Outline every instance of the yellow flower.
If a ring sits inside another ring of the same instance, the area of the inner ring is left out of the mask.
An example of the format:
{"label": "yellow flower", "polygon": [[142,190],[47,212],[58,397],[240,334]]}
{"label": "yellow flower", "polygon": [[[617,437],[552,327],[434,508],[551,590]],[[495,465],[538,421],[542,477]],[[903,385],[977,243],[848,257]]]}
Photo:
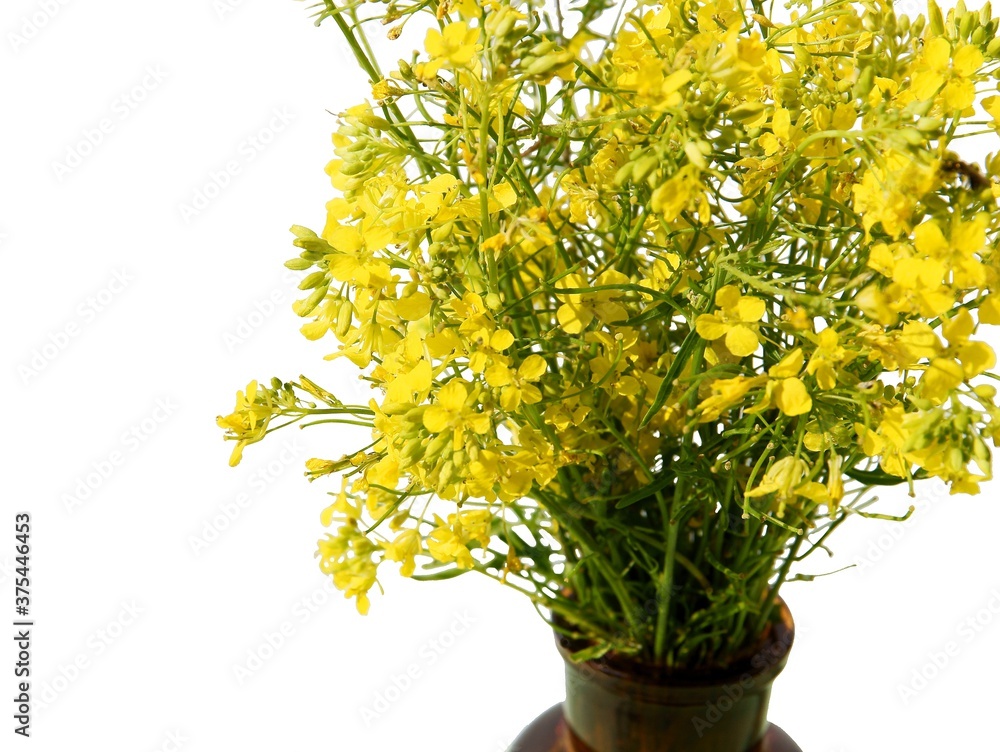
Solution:
{"label": "yellow flower", "polygon": [[[984,212],[979,214],[971,221],[964,222],[957,217],[950,226],[950,238],[946,238],[939,223],[934,220],[927,220],[913,229],[913,244],[916,251],[926,258],[945,266],[945,283],[949,282],[959,289],[981,288],[987,286],[987,268],[977,257],[986,247],[986,230],[990,223],[990,216]],[[949,305],[953,302],[953,295],[946,300]]]}
{"label": "yellow flower", "polygon": [[767,156],[772,156],[788,147],[791,137],[791,123],[789,110],[777,106],[771,119],[771,132],[766,132],[760,136],[760,144]]}
{"label": "yellow flower", "polygon": [[491,537],[490,528],[494,516],[487,510],[469,510],[449,515],[447,523],[436,517],[437,525],[427,539],[428,552],[436,559],[444,563],[455,562],[460,569],[470,569],[476,565],[468,547],[469,543],[476,542],[483,548],[488,547]]}
{"label": "yellow flower", "polygon": [[[569,334],[578,334],[588,327],[595,318],[606,324],[624,321],[628,316],[626,309],[618,301],[623,293],[608,289],[591,292],[557,293],[559,298],[566,301],[557,309],[557,318],[562,330]],[[560,290],[609,287],[627,284],[631,281],[626,275],[614,270],[610,270],[601,274],[592,285],[580,274],[570,274],[558,281],[557,286]]]}
{"label": "yellow flower", "polygon": [[367,593],[376,582],[377,572],[377,564],[373,558],[377,547],[352,524],[345,524],[340,527],[336,536],[329,534],[318,542],[317,556],[320,560],[320,569],[326,574],[331,575],[335,586],[344,593],[347,598],[356,597],[357,610],[363,615],[368,613],[370,602]]}
{"label": "yellow flower", "polygon": [[402,563],[400,574],[405,577],[411,577],[415,570],[415,557],[422,552],[422,543],[420,535],[415,529],[403,530],[391,543],[382,543],[387,560]]}
{"label": "yellow flower", "polygon": [[426,398],[431,389],[433,376],[431,364],[426,360],[422,359],[406,372],[401,372],[391,377],[386,390],[386,403],[391,404],[411,403],[418,404]]}
{"label": "yellow flower", "polygon": [[267,427],[275,409],[266,390],[260,391],[261,401],[258,403],[258,382],[254,380],[247,385],[246,391],[237,391],[235,411],[227,416],[217,416],[217,425],[227,431],[226,439],[236,439],[237,443],[231,454],[229,465],[235,467],[241,461],[243,449],[247,445],[261,440],[267,434]]}
{"label": "yellow flower", "polygon": [[919,100],[926,100],[936,95],[943,85],[941,98],[946,110],[963,110],[971,106],[975,99],[975,83],[978,78],[976,74],[983,65],[984,59],[979,49],[973,45],[964,45],[958,48],[952,58],[951,41],[938,35],[927,42],[917,63],[917,73],[913,76],[912,93]]}
{"label": "yellow flower", "polygon": [[964,382],[987,371],[996,365],[996,357],[992,348],[985,342],[969,340],[977,327],[971,314],[963,307],[955,316],[943,323],[942,330],[949,344],[947,350],[939,357],[934,357],[920,381],[920,395],[940,405],[950,396],[954,389]]}
{"label": "yellow flower", "polygon": [[994,129],[1000,128],[1000,96],[992,96],[983,99],[982,104],[985,111],[993,118],[993,122],[991,124]]}
{"label": "yellow flower", "polygon": [[711,388],[712,394],[698,405],[697,410],[700,414],[699,422],[705,422],[717,420],[723,412],[740,403],[750,390],[767,382],[767,376],[748,377],[740,375],[729,379],[716,379],[711,382]]}
{"label": "yellow flower", "polygon": [[865,173],[861,183],[853,186],[854,208],[862,217],[862,225],[867,233],[880,222],[884,232],[893,238],[910,229],[910,222],[917,204],[932,188],[936,179],[937,163],[928,164],[915,157],[896,151],[891,151],[880,165],[874,166]]}
{"label": "yellow flower", "polygon": [[[321,524],[325,527],[329,527],[336,518],[344,521],[361,519],[362,513],[360,503],[349,495],[347,489],[348,483],[346,478],[342,478],[341,489],[334,502],[322,511],[320,517]],[[325,461],[319,460],[308,460],[307,467],[313,463]]]}
{"label": "yellow flower", "polygon": [[515,371],[500,363],[485,370],[486,381],[490,386],[501,389],[500,403],[502,408],[509,412],[517,411],[521,404],[535,404],[541,401],[542,397],[541,391],[532,382],[538,381],[547,370],[547,365],[543,357],[534,353],[527,357]]}
{"label": "yellow flower", "polygon": [[688,163],[681,167],[676,173],[663,183],[652,193],[650,206],[653,212],[663,215],[664,222],[672,222],[678,218],[683,211],[697,211],[699,221],[705,225],[711,220],[711,209],[705,194],[705,188],[700,179],[701,170],[696,164]]}
{"label": "yellow flower", "polygon": [[441,67],[465,67],[472,61],[478,49],[477,41],[479,37],[479,29],[470,29],[464,21],[446,25],[442,32],[432,28],[428,30],[425,39],[425,48],[431,57],[430,69],[425,68],[424,74],[425,78],[431,76]]}
{"label": "yellow flower", "polygon": [[818,334],[818,346],[811,356],[807,369],[808,374],[815,376],[818,386],[825,391],[836,387],[838,366],[849,360],[849,355],[846,349],[840,345],[840,337],[835,329],[828,327]]}
{"label": "yellow flower", "polygon": [[417,291],[403,298],[399,299],[396,303],[395,309],[398,316],[405,321],[416,321],[424,317],[430,312],[431,306],[431,297],[425,292],[421,291]]}
{"label": "yellow flower", "polygon": [[861,448],[868,457],[880,457],[880,466],[887,473],[901,477],[907,477],[912,463],[905,459],[904,450],[909,438],[904,424],[906,416],[904,409],[901,405],[893,405],[882,412],[877,426],[873,428],[860,423],[854,425]]}
{"label": "yellow flower", "polygon": [[799,457],[790,456],[777,459],[769,468],[760,482],[754,489],[746,491],[744,495],[747,498],[755,498],[773,494],[778,504],[778,516],[782,514],[786,505],[799,497],[803,497],[817,503],[829,503],[830,499],[828,488],[819,482],[806,480],[810,470],[809,465]]}
{"label": "yellow flower", "polygon": [[786,356],[777,364],[768,370],[771,378],[768,384],[768,401],[776,405],[783,414],[790,416],[796,416],[809,413],[812,408],[812,399],[805,384],[799,377],[804,364],[804,354],[802,348],[797,348]]}
{"label": "yellow flower", "polygon": [[755,297],[743,296],[736,286],[729,285],[718,290],[715,299],[716,306],[721,309],[719,313],[703,314],[696,319],[696,329],[699,335],[706,340],[713,341],[724,337],[726,347],[734,356],[743,357],[753,354],[760,345],[755,325],[762,319],[766,311],[765,301]]}
{"label": "yellow flower", "polygon": [[473,407],[467,406],[469,391],[465,383],[460,379],[453,379],[437,392],[435,403],[428,407],[423,414],[423,426],[432,433],[437,434],[450,430],[453,435],[453,448],[456,450],[464,446],[464,437],[467,430],[480,435],[485,434],[491,429],[491,421],[489,413],[476,411]]}

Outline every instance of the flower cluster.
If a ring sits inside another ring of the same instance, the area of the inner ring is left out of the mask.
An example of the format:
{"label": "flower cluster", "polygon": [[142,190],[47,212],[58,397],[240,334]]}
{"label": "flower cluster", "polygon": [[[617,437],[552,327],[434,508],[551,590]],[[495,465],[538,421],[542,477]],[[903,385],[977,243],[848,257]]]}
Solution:
{"label": "flower cluster", "polygon": [[[373,390],[368,405],[345,405],[310,380],[248,387],[221,425],[240,451],[279,426],[300,421],[361,423],[372,432],[356,455],[307,463],[310,479],[340,473],[343,487],[321,520],[333,530],[318,544],[321,566],[364,613],[383,564],[398,563],[402,575],[432,579],[475,570],[527,594],[563,628],[596,645],[673,666],[727,662],[754,641],[771,618],[775,594],[792,569],[850,515],[866,515],[872,488],[939,478],[955,493],[975,493],[991,476],[991,449],[1000,431],[992,349],[982,338],[983,325],[1000,324],[1000,155],[971,160],[957,151],[969,136],[999,145],[1000,97],[983,97],[1000,71],[998,24],[987,8],[900,16],[886,0],[794,2],[785,17],[766,16],[733,0],[671,0],[618,5],[586,0],[553,13],[532,0],[480,0],[338,4],[326,0],[319,19],[336,23],[372,84],[372,98],[341,114],[327,171],[335,189],[321,233],[293,227],[298,255],[286,265],[302,272],[302,334],[358,367]],[[363,32],[381,23],[393,40],[423,35],[423,50],[383,71]]]}

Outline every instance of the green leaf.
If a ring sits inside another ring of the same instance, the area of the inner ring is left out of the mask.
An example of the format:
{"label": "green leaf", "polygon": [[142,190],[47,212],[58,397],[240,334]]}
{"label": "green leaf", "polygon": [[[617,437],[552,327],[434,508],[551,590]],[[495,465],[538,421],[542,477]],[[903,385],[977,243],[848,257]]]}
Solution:
{"label": "green leaf", "polygon": [[664,473],[652,483],[644,487],[630,493],[618,500],[615,506],[616,509],[623,509],[654,495],[669,485],[673,479],[673,475],[668,473]]}
{"label": "green leaf", "polygon": [[665,403],[673,387],[673,383],[686,363],[688,358],[694,350],[700,338],[695,329],[692,328],[682,343],[664,379],[661,383],[651,406],[641,421],[640,428],[645,427],[662,407]]}

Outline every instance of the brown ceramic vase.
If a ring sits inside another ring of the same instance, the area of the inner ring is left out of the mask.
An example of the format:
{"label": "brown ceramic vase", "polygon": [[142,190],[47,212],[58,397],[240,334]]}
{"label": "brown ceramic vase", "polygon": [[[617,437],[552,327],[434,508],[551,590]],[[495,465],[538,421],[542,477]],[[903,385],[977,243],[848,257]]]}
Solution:
{"label": "brown ceramic vase", "polygon": [[766,720],[772,682],[785,665],[795,631],[786,604],[779,602],[776,618],[755,650],[722,673],[713,671],[663,674],[638,664],[611,658],[575,664],[568,659],[570,653],[581,646],[561,642],[559,649],[566,661],[567,700],[538,717],[514,743],[508,752],[801,752],[800,748],[780,729]]}

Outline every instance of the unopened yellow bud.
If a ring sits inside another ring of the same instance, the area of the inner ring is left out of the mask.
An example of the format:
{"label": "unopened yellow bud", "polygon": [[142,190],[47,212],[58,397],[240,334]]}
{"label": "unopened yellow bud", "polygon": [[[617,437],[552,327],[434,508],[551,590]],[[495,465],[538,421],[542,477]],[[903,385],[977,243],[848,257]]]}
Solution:
{"label": "unopened yellow bud", "polygon": [[339,339],[347,335],[353,323],[353,305],[349,299],[345,298],[341,303],[336,314],[336,326],[335,333]]}

